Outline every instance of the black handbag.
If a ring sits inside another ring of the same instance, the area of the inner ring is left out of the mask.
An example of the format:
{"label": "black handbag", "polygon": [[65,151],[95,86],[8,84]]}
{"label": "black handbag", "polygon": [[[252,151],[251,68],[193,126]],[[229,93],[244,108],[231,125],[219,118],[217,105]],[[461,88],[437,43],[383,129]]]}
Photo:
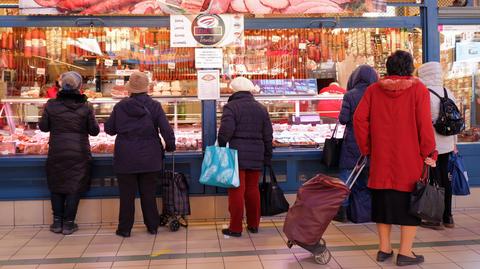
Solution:
{"label": "black handbag", "polygon": [[337,122],[336,124],[333,132],[331,138],[329,138],[325,139],[322,156],[322,163],[326,165],[329,169],[330,168],[338,167],[340,158],[341,148],[344,138],[337,138],[336,135],[339,123]]}
{"label": "black handbag", "polygon": [[438,186],[438,183],[430,179],[428,166],[424,165],[421,179],[417,182],[414,190],[411,194],[410,209],[410,214],[427,221],[434,222],[438,223],[442,221],[444,209],[445,188]]}
{"label": "black handbag", "polygon": [[[278,185],[275,175],[271,166],[269,166],[264,168],[263,179],[259,186],[261,203],[261,216],[272,216],[283,213],[288,211],[289,207],[289,203],[286,199],[282,190]],[[270,178],[270,182],[266,182],[266,173],[269,169]]]}

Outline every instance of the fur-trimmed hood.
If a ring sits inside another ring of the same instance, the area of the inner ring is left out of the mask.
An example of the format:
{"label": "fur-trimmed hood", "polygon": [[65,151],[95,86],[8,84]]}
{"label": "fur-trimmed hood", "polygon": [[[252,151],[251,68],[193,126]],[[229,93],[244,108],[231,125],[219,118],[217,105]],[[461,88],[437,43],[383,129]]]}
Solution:
{"label": "fur-trimmed hood", "polygon": [[379,79],[378,85],[379,83],[380,88],[384,90],[386,94],[392,97],[397,97],[401,95],[405,92],[405,90],[409,89],[413,87],[419,83],[421,83],[420,80],[414,77],[408,76],[387,76],[380,80]]}

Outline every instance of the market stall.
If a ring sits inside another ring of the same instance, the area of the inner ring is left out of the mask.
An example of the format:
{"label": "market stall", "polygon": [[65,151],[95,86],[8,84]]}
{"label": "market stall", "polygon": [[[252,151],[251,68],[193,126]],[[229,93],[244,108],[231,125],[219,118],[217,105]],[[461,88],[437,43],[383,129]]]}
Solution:
{"label": "market stall", "polygon": [[[382,74],[386,57],[396,49],[408,50],[414,55],[417,65],[426,59],[434,59],[435,53],[426,50],[433,26],[427,26],[423,20],[437,6],[412,3],[395,3],[380,1],[323,1],[330,3],[322,9],[302,1],[180,1],[180,5],[164,4],[160,1],[130,1],[120,6],[105,5],[98,1],[78,1],[86,6],[78,6],[67,1],[20,1],[20,16],[0,16],[0,68],[1,72],[0,95],[2,104],[0,123],[0,183],[5,186],[0,192],[0,199],[41,199],[47,197],[44,167],[48,145],[48,134],[38,131],[37,123],[46,99],[46,93],[60,73],[69,70],[79,71],[84,79],[84,91],[89,97],[100,123],[105,121],[115,103],[125,96],[124,84],[133,70],[147,71],[151,80],[150,94],[162,103],[177,136],[176,170],[186,174],[190,182],[191,194],[210,195],[223,191],[198,184],[203,148],[214,143],[220,114],[229,94],[228,83],[232,78],[241,75],[251,78],[260,88],[256,98],[268,108],[274,125],[274,168],[284,190],[294,192],[302,182],[325,169],[320,163],[322,143],[330,136],[334,127],[336,111],[319,110],[323,102],[341,102],[342,95],[320,94],[321,89],[336,81],[344,88],[349,74],[359,64],[371,64]],[[92,197],[117,196],[116,180],[112,170],[113,138],[103,133],[91,139],[94,162],[92,190],[86,195]],[[218,80],[218,92],[201,89],[199,75]],[[223,15],[179,15],[175,7],[193,13],[214,13]],[[170,163],[173,156],[167,155],[167,159]],[[187,2],[198,3],[190,7]],[[213,21],[214,26],[204,26]],[[25,14],[49,14],[31,16]]]}

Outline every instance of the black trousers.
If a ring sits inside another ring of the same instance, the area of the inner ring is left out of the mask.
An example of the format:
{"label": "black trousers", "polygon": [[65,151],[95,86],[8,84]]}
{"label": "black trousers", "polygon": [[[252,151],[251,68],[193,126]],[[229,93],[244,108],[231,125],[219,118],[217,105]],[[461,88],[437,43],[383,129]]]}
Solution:
{"label": "black trousers", "polygon": [[126,232],[131,231],[134,223],[135,209],[135,196],[138,190],[140,195],[142,212],[145,225],[149,229],[156,230],[159,224],[159,215],[156,200],[156,183],[158,176],[157,171],[152,173],[124,174],[117,174],[120,194],[120,206],[118,230]]}
{"label": "black trousers", "polygon": [[430,171],[431,176],[439,185],[441,187],[445,188],[445,208],[443,216],[444,221],[448,220],[452,215],[452,190],[451,179],[448,174],[448,162],[450,153],[443,154],[439,154],[437,160],[436,167],[432,167]]}
{"label": "black trousers", "polygon": [[74,221],[76,216],[80,199],[80,194],[71,194],[51,193],[51,201],[54,218],[58,218],[67,221]]}

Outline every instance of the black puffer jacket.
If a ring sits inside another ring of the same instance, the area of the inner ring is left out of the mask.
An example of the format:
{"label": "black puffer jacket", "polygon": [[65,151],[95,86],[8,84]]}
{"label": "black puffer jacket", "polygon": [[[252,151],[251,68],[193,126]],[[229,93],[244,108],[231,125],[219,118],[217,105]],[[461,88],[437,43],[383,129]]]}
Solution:
{"label": "black puffer jacket", "polygon": [[152,172],[162,171],[164,150],[160,141],[159,132],[164,139],[166,146],[165,150],[171,152],[175,150],[175,137],[174,132],[170,125],[163,109],[160,103],[154,100],[146,94],[136,94],[126,98],[116,104],[109,119],[105,124],[105,130],[108,135],[117,135],[115,143],[114,164],[114,171],[119,174],[128,174]]}
{"label": "black puffer jacket", "polygon": [[270,165],[272,154],[272,147],[273,133],[272,126],[267,109],[255,100],[253,96],[250,92],[241,91],[233,94],[229,99],[227,104],[224,107],[218,137],[218,142],[220,146],[225,146],[228,142],[230,147],[238,150],[239,169],[244,169],[261,170],[264,165]]}
{"label": "black puffer jacket", "polygon": [[44,132],[50,132],[49,149],[46,168],[47,170],[47,180],[50,191],[56,193],[70,194],[83,192],[88,190],[90,184],[91,166],[91,154],[89,141],[88,139],[89,135],[96,136],[99,132],[99,127],[95,117],[93,108],[87,102],[87,96],[76,93],[60,91],[56,99],[52,99],[47,102],[41,119],[39,123],[40,130]]}

